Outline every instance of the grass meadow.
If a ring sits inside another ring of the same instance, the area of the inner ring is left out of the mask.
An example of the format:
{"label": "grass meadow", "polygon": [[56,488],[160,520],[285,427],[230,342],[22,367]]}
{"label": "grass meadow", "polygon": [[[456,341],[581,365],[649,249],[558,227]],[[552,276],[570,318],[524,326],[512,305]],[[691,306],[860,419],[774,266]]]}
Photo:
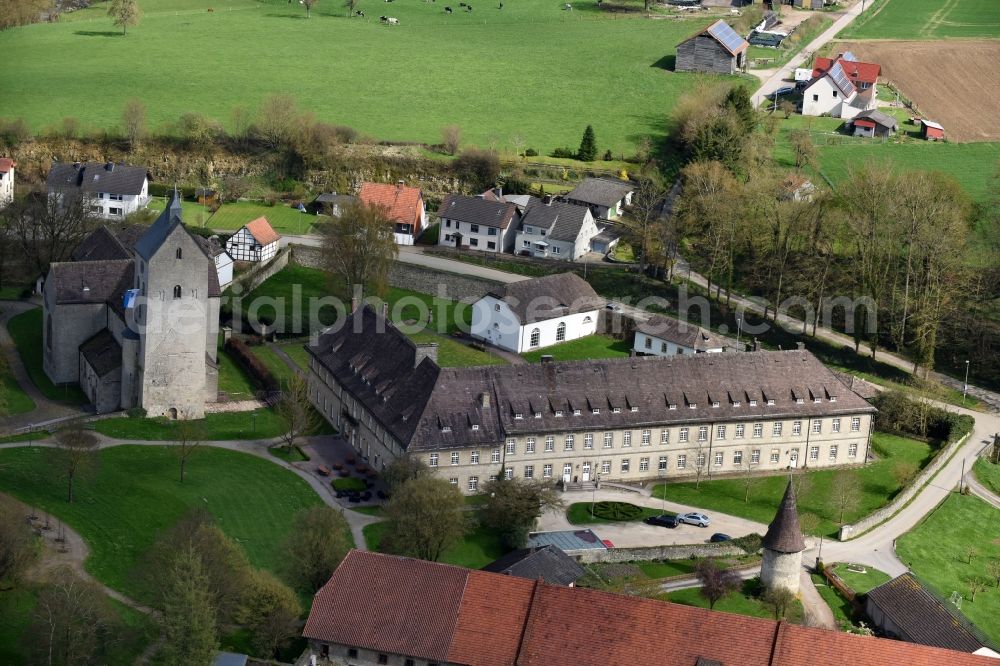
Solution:
{"label": "grass meadow", "polygon": [[993,0],[877,0],[877,4],[868,10],[845,29],[838,37],[842,39],[908,39],[983,38],[1000,37],[1000,4]]}
{"label": "grass meadow", "polygon": [[[319,2],[308,20],[301,5],[280,0],[139,0],[145,15],[124,37],[105,15],[106,1],[67,16],[60,23],[28,26],[0,32],[0,49],[7,55],[0,73],[0,117],[23,117],[36,131],[74,116],[85,126],[105,128],[119,124],[124,101],[134,96],[145,103],[151,127],[169,125],[185,112],[200,112],[228,126],[234,107],[256,108],[270,93],[291,93],[301,108],[328,122],[346,125],[383,140],[438,143],[443,125],[458,124],[466,142],[486,146],[492,137],[505,147],[513,134],[521,134],[529,145],[544,153],[560,146],[577,147],[585,125],[593,123],[600,152],[630,153],[640,137],[659,132],[677,97],[697,84],[699,76],[670,72],[676,44],[708,21],[704,16],[683,20],[649,20],[636,13],[607,13],[590,1],[567,12],[560,1],[510,0],[499,10],[495,0],[446,16],[443,3],[401,2],[391,5],[371,0],[358,3],[368,18],[348,18],[340,1]],[[400,19],[397,27],[381,24],[378,17],[384,12]],[[53,53],[73,53],[53,68]],[[629,0],[637,11],[643,4]]]}

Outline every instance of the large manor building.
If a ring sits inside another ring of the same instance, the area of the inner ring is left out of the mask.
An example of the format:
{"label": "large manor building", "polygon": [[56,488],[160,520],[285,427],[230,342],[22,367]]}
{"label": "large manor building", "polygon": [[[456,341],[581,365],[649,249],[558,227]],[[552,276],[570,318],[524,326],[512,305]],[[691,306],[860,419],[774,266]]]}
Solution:
{"label": "large manor building", "polygon": [[182,222],[180,201],[177,192],[155,223],[148,227],[130,226],[116,232],[102,226],[86,238],[72,254],[72,261],[52,263],[43,288],[43,368],[54,384],[78,382],[99,413],[142,406],[151,417],[202,418],[205,403],[217,400],[217,344],[220,296],[218,277],[208,242],[187,232]]}
{"label": "large manor building", "polygon": [[368,306],[347,317],[342,327],[321,335],[309,352],[311,397],[315,405],[378,470],[403,454],[416,455],[466,493],[474,493],[494,475],[587,484],[598,480],[629,482],[687,476],[862,464],[867,458],[874,409],[806,350],[774,351],[595,360],[523,365],[439,368],[432,350],[416,345]]}

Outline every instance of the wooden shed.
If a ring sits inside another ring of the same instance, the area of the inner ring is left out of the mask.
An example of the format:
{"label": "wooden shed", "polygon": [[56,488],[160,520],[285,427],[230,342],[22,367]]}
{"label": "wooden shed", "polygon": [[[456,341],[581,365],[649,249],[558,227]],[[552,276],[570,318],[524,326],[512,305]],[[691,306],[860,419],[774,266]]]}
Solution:
{"label": "wooden shed", "polygon": [[749,46],[748,42],[740,36],[723,20],[717,20],[682,42],[677,47],[675,70],[724,74],[735,74],[746,69],[746,52]]}
{"label": "wooden shed", "polygon": [[933,141],[940,141],[945,139],[943,126],[936,122],[922,119],[921,120],[921,137],[926,140]]}

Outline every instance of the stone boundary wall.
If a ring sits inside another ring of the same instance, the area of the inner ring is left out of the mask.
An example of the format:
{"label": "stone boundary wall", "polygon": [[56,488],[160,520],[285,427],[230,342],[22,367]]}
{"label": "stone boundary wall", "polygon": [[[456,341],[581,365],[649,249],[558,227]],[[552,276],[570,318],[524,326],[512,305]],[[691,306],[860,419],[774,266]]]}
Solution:
{"label": "stone boundary wall", "polygon": [[856,523],[843,525],[840,530],[838,537],[839,541],[846,541],[860,535],[875,526],[888,519],[897,512],[918,493],[945,464],[950,460],[952,456],[967,440],[971,433],[946,446],[926,468],[888,505],[874,512]]}
{"label": "stone boundary wall", "polygon": [[743,549],[735,545],[723,542],[724,543],[671,545],[644,547],[614,548],[603,550],[594,549],[568,552],[581,563],[617,563],[637,561],[672,560],[678,560],[694,558],[738,556],[747,554]]}
{"label": "stone boundary wall", "polygon": [[[482,297],[489,291],[501,285],[501,283],[486,279],[437,270],[431,268],[394,261],[389,272],[388,281],[391,286],[414,291],[435,296],[439,295],[439,288],[443,288],[442,297],[454,300],[463,300],[470,303]],[[301,265],[314,268],[321,268],[321,252],[319,248],[304,246],[295,246],[295,262]]]}
{"label": "stone boundary wall", "polygon": [[235,278],[230,286],[231,287],[238,284],[243,288],[243,293],[247,293],[253,290],[263,282],[286,267],[290,259],[292,252],[292,245],[282,248],[267,264],[255,266],[245,273]]}

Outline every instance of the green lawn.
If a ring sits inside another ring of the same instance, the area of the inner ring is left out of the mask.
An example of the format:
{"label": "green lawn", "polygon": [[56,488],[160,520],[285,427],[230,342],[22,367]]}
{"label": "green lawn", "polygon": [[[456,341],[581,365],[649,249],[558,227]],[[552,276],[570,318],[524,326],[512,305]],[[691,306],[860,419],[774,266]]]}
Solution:
{"label": "green lawn", "polygon": [[226,393],[231,397],[237,399],[249,399],[254,397],[257,387],[253,379],[232,356],[221,347],[218,352],[218,390]]}
{"label": "green lawn", "polygon": [[[462,541],[446,551],[439,561],[443,563],[466,567],[472,569],[478,569],[495,560],[507,552],[500,540],[499,536],[480,526],[470,531]],[[388,522],[379,522],[368,525],[363,528],[364,537],[369,550],[377,551]]]}
{"label": "green lawn", "polygon": [[336,490],[340,490],[347,491],[352,490],[363,491],[368,488],[362,479],[351,477],[347,477],[345,478],[339,478],[331,480],[331,486]]}
{"label": "green lawn", "polygon": [[[496,4],[447,15],[437,3],[396,3],[390,13],[401,21],[397,27],[380,24],[378,14],[387,11],[382,3],[361,2],[369,18],[348,19],[340,2],[318,3],[308,21],[301,5],[280,0],[226,0],[211,3],[214,13],[195,0],[139,0],[145,16],[123,37],[105,15],[106,2],[72,14],[72,20],[16,28],[0,33],[0,49],[8,56],[0,76],[4,117],[23,117],[38,130],[74,115],[85,126],[112,128],[119,125],[124,100],[134,96],[145,103],[151,128],[174,122],[185,112],[200,112],[229,126],[234,106],[254,107],[275,91],[293,94],[299,106],[324,121],[350,126],[379,139],[439,143],[443,125],[458,124],[466,144],[488,145],[492,136],[505,149],[515,133],[544,155],[559,146],[577,147],[585,125],[594,124],[599,152],[630,153],[641,136],[659,132],[676,99],[703,79],[701,75],[670,72],[675,45],[707,22],[704,17],[650,21],[638,13],[606,13],[595,3],[585,3],[565,12],[561,3],[536,0],[508,4],[499,12]],[[110,70],[131,84],[110,89],[97,83]],[[74,53],[57,73],[46,62],[51,53]],[[530,105],[519,95],[496,94],[496,90],[532,89]],[[420,113],[400,113],[403,100]],[[642,3],[628,0],[630,7],[642,9]],[[212,72],[208,80],[196,72]]]}
{"label": "green lawn", "polygon": [[[274,411],[267,409],[258,409],[250,412],[234,412],[207,414],[203,421],[206,440],[213,441],[251,439],[266,439],[279,436],[285,431],[284,423]],[[164,418],[139,418],[119,417],[94,421],[93,426],[96,431],[109,437],[125,440],[169,441],[176,439],[177,421],[170,421]]]}
{"label": "green lawn", "polygon": [[503,365],[507,362],[502,358],[491,353],[479,351],[463,343],[444,336],[429,332],[420,332],[408,336],[416,343],[434,343],[438,344],[437,362],[440,367],[461,367],[495,365]]}
{"label": "green lawn", "polygon": [[[965,596],[960,611],[995,641],[1000,641],[1000,591],[991,579],[988,587],[972,603],[968,582],[973,577],[989,578],[984,569],[988,560],[1000,558],[1000,511],[976,497],[952,494],[911,531],[896,540],[896,553],[906,565],[941,597],[948,599],[954,590]],[[978,551],[969,564],[966,549],[971,546]]]}
{"label": "green lawn", "polygon": [[304,370],[308,370],[309,366],[309,356],[303,345],[308,344],[308,340],[302,340],[278,345],[282,351],[291,358],[300,369]]}
{"label": "green lawn", "polygon": [[42,309],[36,308],[14,317],[8,321],[8,330],[16,345],[22,361],[31,379],[42,394],[52,400],[81,404],[88,401],[77,384],[55,386],[43,370],[42,329]]}
{"label": "green lawn", "polygon": [[663,561],[645,561],[637,562],[636,564],[645,576],[651,579],[657,579],[690,574],[694,572],[695,566],[695,560],[665,560]]}
{"label": "green lawn", "polygon": [[880,0],[846,28],[838,37],[842,39],[940,39],[952,37],[968,38],[979,37],[1000,37],[1000,4],[992,0],[954,0],[946,3],[936,0]]}
{"label": "green lawn", "polygon": [[820,595],[832,611],[836,623],[840,630],[846,630],[853,626],[852,616],[853,610],[851,604],[847,599],[840,595],[838,591],[828,584],[825,578],[819,574],[810,574],[811,579]]}
{"label": "green lawn", "polygon": [[[660,498],[665,489],[668,501],[742,517],[766,524],[772,520],[787,484],[787,475],[780,475],[757,478],[753,483],[749,502],[744,502],[745,484],[742,478],[702,481],[699,490],[694,482],[686,482],[656,485],[653,495]],[[901,487],[891,472],[894,462],[898,460],[910,462],[922,467],[928,462],[933,449],[926,443],[876,432],[872,439],[889,455],[856,470],[863,489],[857,509],[845,513],[845,522],[852,522],[883,506],[897,494]],[[831,486],[836,470],[807,471],[807,488],[797,496],[799,515],[810,513],[820,518],[815,534],[834,536],[838,531],[839,512],[829,502]]]}
{"label": "green lawn", "polygon": [[863,594],[892,578],[886,573],[868,566],[864,564],[865,573],[861,573],[849,570],[847,563],[838,563],[831,566],[836,574],[857,593]]}
{"label": "green lawn", "polygon": [[586,337],[525,353],[521,355],[529,362],[540,362],[542,355],[552,355],[556,361],[583,360],[591,359],[627,357],[632,346],[631,340],[618,340],[604,335],[592,335]]}
{"label": "green lawn", "polygon": [[34,409],[36,405],[30,396],[22,390],[9,366],[6,358],[0,351],[0,388],[3,392],[0,396],[0,417],[15,415],[28,412]]}
{"label": "green lawn", "polygon": [[295,375],[294,371],[269,345],[258,345],[251,348],[254,355],[267,367],[282,386],[286,385]]}
{"label": "green lawn", "polygon": [[5,443],[14,443],[32,441],[44,439],[52,435],[47,431],[39,431],[41,432],[21,433],[4,437],[0,437],[0,444]]}
{"label": "green lawn", "polygon": [[973,470],[977,480],[993,492],[1000,496],[1000,465],[991,463],[985,459],[980,458],[974,465]]}
{"label": "green lawn", "polygon": [[[742,590],[731,595],[715,604],[714,610],[759,618],[774,619],[773,613],[765,607],[757,597],[759,581],[753,579],[744,582]],[[708,602],[700,595],[700,588],[690,588],[669,592],[668,601],[684,605],[708,608]],[[800,602],[796,599],[786,619],[794,623],[801,623],[803,618],[803,610]]]}
{"label": "green lawn", "polygon": [[[265,217],[269,223],[279,234],[292,235],[301,235],[309,233],[316,222],[325,218],[303,212],[279,202],[272,207],[262,202],[242,201],[223,204],[214,214],[205,206],[191,201],[183,201],[182,206],[185,223],[195,227],[205,227],[218,231],[234,232],[247,223],[260,217]],[[154,210],[162,210],[165,206],[164,198],[155,198],[148,206]]]}
{"label": "green lawn", "polygon": [[277,458],[289,463],[306,461],[310,460],[309,456],[303,452],[299,446],[293,446],[289,452],[282,444],[277,446],[273,446],[268,449],[269,453]]}
{"label": "green lawn", "polygon": [[[591,502],[578,502],[570,505],[566,510],[567,520],[574,525],[605,524],[622,522],[604,518],[600,516],[596,516],[591,513]],[[642,512],[635,520],[640,521],[647,517],[660,515],[665,512],[668,515],[674,515],[673,512],[646,507],[637,507],[641,508]]]}
{"label": "green lawn", "polygon": [[152,545],[158,532],[167,529],[192,508],[209,510],[220,527],[243,547],[252,565],[277,572],[283,560],[280,544],[289,531],[292,516],[301,509],[321,503],[306,482],[271,462],[246,454],[208,447],[196,453],[189,461],[184,484],[178,482],[178,458],[168,447],[142,446],[123,446],[102,450],[93,472],[77,482],[75,503],[66,503],[64,483],[54,477],[50,450],[24,448],[0,450],[0,487],[24,502],[49,512],[82,534],[92,551],[85,568],[103,583],[139,599],[149,600],[149,593],[133,575],[143,553]]}

